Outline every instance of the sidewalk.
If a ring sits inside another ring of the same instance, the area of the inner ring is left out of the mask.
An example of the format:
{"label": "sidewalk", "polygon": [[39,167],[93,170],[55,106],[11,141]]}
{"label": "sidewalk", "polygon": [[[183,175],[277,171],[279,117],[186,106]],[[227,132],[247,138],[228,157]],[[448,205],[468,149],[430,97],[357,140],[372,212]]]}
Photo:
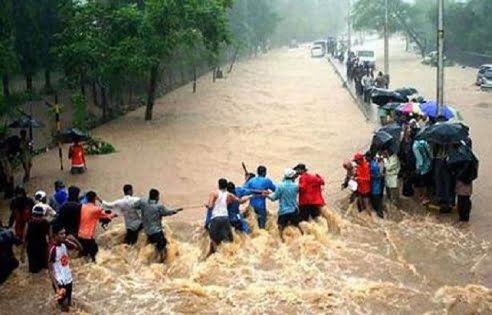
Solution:
{"label": "sidewalk", "polygon": [[374,124],[379,122],[377,115],[378,110],[377,105],[373,104],[368,104],[364,102],[361,98],[356,95],[355,86],[353,82],[348,82],[346,74],[346,66],[345,62],[341,63],[336,59],[328,55],[328,60],[343,83],[344,88],[346,89],[357,104],[359,108],[367,120]]}

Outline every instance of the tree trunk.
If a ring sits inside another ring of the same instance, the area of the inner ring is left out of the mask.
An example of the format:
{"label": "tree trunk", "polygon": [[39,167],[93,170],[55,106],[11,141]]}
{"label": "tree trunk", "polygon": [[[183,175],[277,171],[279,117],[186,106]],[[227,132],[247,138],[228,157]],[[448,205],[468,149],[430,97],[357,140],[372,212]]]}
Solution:
{"label": "tree trunk", "polygon": [[79,83],[80,90],[81,94],[85,97],[86,96],[85,83],[85,75],[83,70],[81,68],[79,75],[80,78]]}
{"label": "tree trunk", "polygon": [[148,96],[147,100],[145,116],[145,120],[148,121],[152,120],[153,108],[155,99],[155,95],[157,86],[158,70],[158,65],[154,65],[150,70],[150,77],[148,91]]}
{"label": "tree trunk", "polygon": [[26,86],[26,91],[31,92],[33,92],[33,77],[32,73],[27,73],[25,74]]}
{"label": "tree trunk", "polygon": [[101,97],[102,113],[102,117],[103,121],[106,121],[107,119],[107,102],[106,91],[105,87],[101,85],[100,87]]}
{"label": "tree trunk", "polygon": [[2,78],[3,89],[3,93],[5,97],[9,97],[10,95],[9,83],[9,79],[8,75],[4,75]]}
{"label": "tree trunk", "polygon": [[53,90],[51,82],[51,73],[50,69],[46,68],[44,73],[45,81],[45,86],[44,88],[46,92],[51,92]]}
{"label": "tree trunk", "polygon": [[213,70],[213,81],[215,84],[216,80],[216,73],[217,67],[214,67]]}
{"label": "tree trunk", "polygon": [[197,73],[196,66],[194,63],[193,68],[193,93],[196,93],[197,87]]}
{"label": "tree trunk", "polygon": [[230,67],[228,71],[228,73],[231,73],[233,69],[233,67],[236,61],[238,53],[239,53],[239,47],[236,47],[233,57]]}
{"label": "tree trunk", "polygon": [[96,82],[94,81],[92,81],[91,86],[92,93],[93,103],[96,107],[100,107],[100,105],[98,101],[97,90]]}
{"label": "tree trunk", "polygon": [[133,84],[129,84],[129,90],[128,101],[128,105],[131,105],[133,100]]}

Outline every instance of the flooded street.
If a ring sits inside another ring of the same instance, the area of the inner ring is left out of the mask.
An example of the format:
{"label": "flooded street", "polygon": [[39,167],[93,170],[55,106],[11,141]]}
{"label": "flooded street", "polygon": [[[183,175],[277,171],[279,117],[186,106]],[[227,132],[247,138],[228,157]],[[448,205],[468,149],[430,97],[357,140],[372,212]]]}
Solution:
{"label": "flooded street", "polygon": [[[339,187],[343,178],[342,161],[367,147],[375,126],[365,121],[325,59],[311,59],[306,48],[279,50],[258,58],[237,64],[233,72],[214,84],[209,76],[200,79],[196,95],[189,84],[161,98],[155,108],[154,122],[143,122],[143,108],[94,130],[92,134],[112,143],[118,153],[88,158],[88,173],[74,178],[58,170],[57,152],[52,151],[35,158],[29,192],[39,188],[50,190],[55,179],[60,178],[68,185],[77,183],[83,190],[94,189],[107,201],[121,196],[121,186],[132,183],[138,196],[145,196],[150,188],[159,188],[164,204],[190,208],[165,221],[170,242],[167,265],[153,263],[154,249],[142,234],[135,248],[122,245],[124,230],[121,217],[112,223],[108,231],[100,231],[98,241],[101,247],[97,264],[88,264],[79,259],[72,259],[71,264],[74,275],[74,313],[91,314],[315,314],[492,314],[492,295],[483,273],[490,250],[483,230],[459,229],[432,216],[413,214],[390,208],[388,221],[358,214],[348,206]],[[202,229],[204,210],[201,206],[215,187],[218,177],[226,177],[240,185],[243,177],[241,161],[253,171],[260,162],[268,167],[268,176],[279,182],[284,169],[302,162],[326,179],[325,196],[328,204],[321,222],[301,225],[306,234],[287,229],[286,243],[280,242],[275,224],[277,205],[269,204],[271,214],[267,231],[254,230],[251,237],[236,235],[234,243],[223,246],[217,254],[204,261],[209,239]],[[3,314],[48,314],[54,311],[54,299],[47,274],[31,276],[23,264],[1,288],[0,303]],[[484,190],[492,184],[486,176],[478,184],[477,211],[472,213],[472,225],[482,217],[481,227],[490,226],[491,219],[485,219],[488,196]],[[473,126],[483,118],[470,114],[476,110],[472,107],[461,109],[471,124],[479,158],[488,155],[491,146],[479,145],[485,141],[484,129]]]}

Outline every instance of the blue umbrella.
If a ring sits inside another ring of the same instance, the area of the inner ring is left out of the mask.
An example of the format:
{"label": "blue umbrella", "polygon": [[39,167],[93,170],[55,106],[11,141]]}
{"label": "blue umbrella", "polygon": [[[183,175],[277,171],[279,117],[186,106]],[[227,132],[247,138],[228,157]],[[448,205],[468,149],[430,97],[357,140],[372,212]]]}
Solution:
{"label": "blue umbrella", "polygon": [[[437,102],[433,101],[423,103],[419,105],[423,113],[427,116],[433,118],[437,118],[438,116],[438,109]],[[452,108],[446,105],[444,105],[443,110],[443,116],[448,120],[449,120],[455,117],[455,113],[456,111]]]}

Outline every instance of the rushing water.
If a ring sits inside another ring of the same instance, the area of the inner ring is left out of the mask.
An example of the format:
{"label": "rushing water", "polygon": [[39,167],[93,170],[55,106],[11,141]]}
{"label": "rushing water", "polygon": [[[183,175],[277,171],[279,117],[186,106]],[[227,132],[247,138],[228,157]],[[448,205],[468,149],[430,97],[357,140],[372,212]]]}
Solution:
{"label": "rushing water", "polygon": [[[173,224],[166,226],[169,240],[169,256],[165,265],[155,263],[155,253],[152,245],[147,245],[143,236],[134,248],[122,244],[125,229],[120,224],[101,234],[98,240],[102,247],[97,264],[86,263],[83,259],[72,259],[72,266],[75,276],[75,311],[79,313],[100,314],[168,314],[179,313],[294,314],[316,314],[320,313],[355,314],[492,314],[492,294],[487,288],[470,284],[477,280],[475,272],[488,253],[489,245],[478,240],[470,233],[447,224],[440,223],[430,216],[411,216],[391,208],[388,221],[354,212],[349,205],[348,211],[339,212],[325,209],[323,218],[319,222],[303,223],[304,236],[294,229],[287,229],[285,243],[281,242],[272,217],[266,231],[258,230],[250,216],[249,221],[255,227],[251,237],[236,234],[234,243],[223,246],[218,253],[205,260],[208,244],[208,238],[201,225]],[[47,279],[41,282],[46,289],[33,295],[39,300],[19,308],[32,311],[37,307],[47,311],[54,306]],[[15,290],[17,282],[31,281],[26,274],[15,275],[6,290]]]}
{"label": "rushing water", "polygon": [[[200,79],[197,95],[186,87],[168,95],[156,106],[155,121],[150,124],[142,122],[142,109],[99,128],[95,134],[114,144],[119,153],[89,158],[89,172],[76,178],[56,172],[57,152],[49,152],[35,160],[30,190],[51,187],[54,178],[61,177],[68,183],[96,189],[105,199],[116,198],[123,184],[131,182],[141,197],[151,186],[160,189],[166,204],[191,205],[202,204],[220,176],[240,179],[240,162],[244,161],[251,167],[262,162],[269,167],[269,176],[278,180],[284,168],[304,161],[311,170],[324,176],[327,182],[325,196],[329,205],[319,223],[303,223],[304,235],[288,228],[285,244],[279,241],[274,214],[270,218],[267,231],[254,230],[250,237],[235,234],[235,242],[221,247],[218,253],[204,260],[209,243],[200,221],[205,211],[186,210],[166,222],[170,256],[165,264],[156,264],[153,246],[147,244],[143,234],[134,248],[123,245],[124,228],[119,218],[107,231],[100,231],[98,239],[101,248],[96,265],[74,257],[71,261],[74,278],[74,313],[86,314],[284,314],[492,314],[492,292],[482,285],[481,272],[489,257],[489,244],[475,237],[469,228],[459,228],[430,214],[389,208],[389,219],[384,220],[357,213],[345,201],[335,202],[346,194],[339,191],[339,181],[343,175],[340,162],[365,146],[370,139],[373,128],[365,123],[325,61],[309,59],[307,50],[282,51],[238,65],[228,79],[212,84],[208,78]],[[56,306],[47,274],[29,275],[24,264],[0,289],[0,314],[51,314]]]}

